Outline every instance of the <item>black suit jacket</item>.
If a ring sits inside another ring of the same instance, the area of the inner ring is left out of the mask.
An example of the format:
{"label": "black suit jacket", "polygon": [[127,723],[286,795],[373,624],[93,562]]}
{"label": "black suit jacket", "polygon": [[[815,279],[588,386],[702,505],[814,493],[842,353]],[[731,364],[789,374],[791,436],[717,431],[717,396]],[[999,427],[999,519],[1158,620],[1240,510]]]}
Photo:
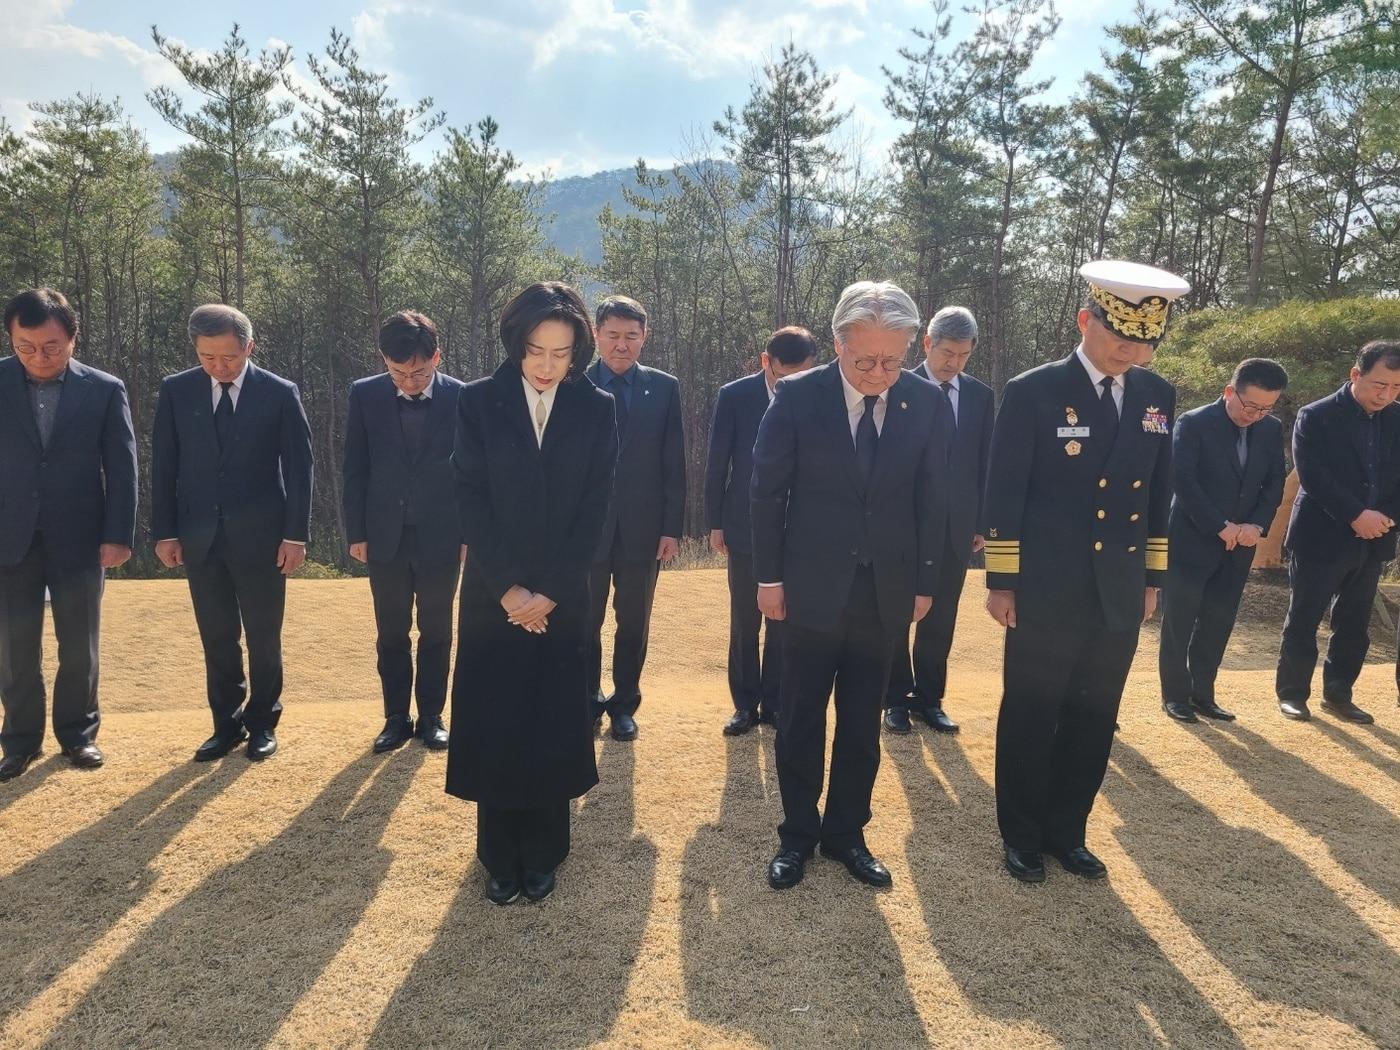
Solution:
{"label": "black suit jacket", "polygon": [[892,633],[910,624],[915,595],[933,596],[943,554],[948,511],[948,458],[953,436],[951,409],[940,389],[905,371],[890,389],[876,462],[868,490],[862,489],[839,367],[835,362],[780,381],[773,404],[762,419],[755,448],[751,493],[756,580],[784,584],[788,620],[820,631],[838,628],[851,590],[862,538],[868,536],[882,621]]}
{"label": "black suit jacket", "polygon": [[249,362],[235,411],[229,447],[221,451],[215,431],[210,377],[199,366],[165,378],[161,384],[154,426],[152,450],[152,538],[179,538],[185,561],[199,563],[206,559],[221,517],[230,554],[240,562],[274,562],[282,540],[308,541],[313,472],[310,433],[296,385]]}
{"label": "black suit jacket", "polygon": [[[960,568],[965,568],[971,556],[972,537],[983,532],[983,502],[995,416],[995,397],[990,387],[964,372],[959,377],[956,430],[950,461],[948,536],[953,549],[961,555]],[[928,372],[926,360],[913,370],[914,374],[938,386]]]}
{"label": "black suit jacket", "polygon": [[137,495],[137,471],[135,441],[125,388],[121,380],[71,359],[55,414],[48,450],[43,449],[19,358],[0,359],[0,566],[16,565],[28,551],[36,529],[43,532],[46,555],[57,564],[75,567],[97,566],[101,543],[133,546]]}
{"label": "black suit jacket", "polygon": [[451,462],[458,397],[464,383],[439,371],[433,382],[423,445],[417,457],[410,456],[401,425],[397,390],[387,372],[357,381],[350,388],[346,427],[342,498],[348,543],[367,542],[369,561],[391,562],[398,550],[408,503],[413,503],[418,554],[426,560],[454,561],[464,540],[458,519]]}
{"label": "black suit jacket", "polygon": [[761,371],[726,384],[720,389],[715,407],[708,450],[704,490],[706,525],[709,530],[722,529],[726,547],[745,555],[752,551],[752,536],[749,491],[753,468],[753,450],[761,420],[770,403],[766,375]]}
{"label": "black suit jacket", "polygon": [[517,584],[545,595],[561,605],[586,602],[589,573],[606,512],[618,447],[612,397],[596,389],[585,375],[559,386],[540,447],[528,412],[519,365],[507,360],[491,376],[466,385],[458,398],[453,461],[459,512],[468,545],[468,576],[482,578],[496,599]]}
{"label": "black suit jacket", "polygon": [[1172,465],[1174,496],[1170,513],[1169,542],[1172,563],[1204,567],[1215,566],[1225,553],[1241,562],[1251,562],[1256,548],[1240,546],[1227,553],[1218,534],[1227,522],[1256,524],[1266,535],[1281,502],[1286,474],[1281,421],[1271,416],[1262,417],[1246,429],[1248,452],[1245,469],[1241,470],[1236,445],[1238,431],[1229,418],[1223,399],[1181,414],[1174,427]]}
{"label": "black suit jacket", "polygon": [[1297,415],[1293,435],[1293,458],[1301,483],[1293,505],[1285,544],[1290,551],[1310,560],[1324,562],[1338,559],[1358,544],[1366,545],[1371,558],[1384,561],[1396,556],[1396,533],[1394,529],[1374,541],[1357,538],[1350,524],[1363,510],[1374,509],[1400,522],[1400,404],[1389,405],[1377,415],[1379,497],[1374,506],[1367,507],[1367,484],[1361,442],[1366,416],[1351,394],[1349,382],[1332,395],[1303,407]]}
{"label": "black suit jacket", "polygon": [[[1109,448],[1098,421],[1099,393],[1075,354],[1020,374],[1007,384],[995,425],[986,497],[987,588],[1016,590],[1018,620],[1079,620],[1121,632],[1141,623],[1145,586],[1164,586],[1168,559],[1167,531],[1170,503],[1171,430],[1176,392],[1163,378],[1136,366],[1126,373],[1116,441]],[[1077,427],[1090,430],[1077,436],[1060,432]]]}
{"label": "black suit jacket", "polygon": [[[620,557],[625,560],[654,561],[661,536],[681,537],[683,531],[686,490],[686,464],[679,384],[673,375],[639,364],[633,380],[626,431],[621,434],[612,495],[604,528],[595,556],[598,561],[610,560],[615,534],[620,541]],[[604,388],[604,364],[595,360],[585,372],[596,387]]]}

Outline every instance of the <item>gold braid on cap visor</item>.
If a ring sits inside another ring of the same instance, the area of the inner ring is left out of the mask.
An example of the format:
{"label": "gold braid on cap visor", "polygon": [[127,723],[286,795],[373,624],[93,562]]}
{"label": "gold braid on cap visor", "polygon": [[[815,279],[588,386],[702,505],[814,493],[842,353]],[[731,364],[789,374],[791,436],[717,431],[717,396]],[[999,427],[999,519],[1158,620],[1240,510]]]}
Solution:
{"label": "gold braid on cap visor", "polygon": [[1142,340],[1159,340],[1164,334],[1168,312],[1168,301],[1158,296],[1152,296],[1135,305],[1098,286],[1090,284],[1090,297],[1103,308],[1109,327],[1129,339]]}

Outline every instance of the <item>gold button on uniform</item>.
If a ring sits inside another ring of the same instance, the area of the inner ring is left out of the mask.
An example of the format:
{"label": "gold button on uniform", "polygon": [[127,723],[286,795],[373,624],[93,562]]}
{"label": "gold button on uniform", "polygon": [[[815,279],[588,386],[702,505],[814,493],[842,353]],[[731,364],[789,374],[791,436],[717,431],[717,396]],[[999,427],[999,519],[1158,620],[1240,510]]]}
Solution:
{"label": "gold button on uniform", "polygon": [[1097,511],[1097,518],[1101,520],[1105,518],[1105,512],[1102,508]]}
{"label": "gold button on uniform", "polygon": [[1096,541],[1094,545],[1095,551],[1100,551],[1103,549],[1103,545],[1102,541]]}
{"label": "gold button on uniform", "polygon": [[1134,480],[1132,483],[1132,488],[1136,489],[1140,488],[1142,483],[1141,480]]}
{"label": "gold button on uniform", "polygon": [[1129,546],[1127,549],[1129,553],[1133,553],[1137,550],[1137,546]]}
{"label": "gold button on uniform", "polygon": [[1137,513],[1133,513],[1129,518],[1129,520],[1134,522],[1140,519],[1140,515]]}
{"label": "gold button on uniform", "polygon": [[1100,488],[1106,488],[1107,484],[1107,478],[1100,478],[1098,484]]}

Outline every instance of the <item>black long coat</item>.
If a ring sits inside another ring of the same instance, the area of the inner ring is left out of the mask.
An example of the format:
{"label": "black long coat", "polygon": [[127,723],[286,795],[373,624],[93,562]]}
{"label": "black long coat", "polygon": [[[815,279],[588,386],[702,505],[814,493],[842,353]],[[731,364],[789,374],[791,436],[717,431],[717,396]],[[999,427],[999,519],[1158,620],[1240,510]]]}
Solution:
{"label": "black long coat", "polygon": [[[517,364],[506,362],[491,377],[468,384],[459,395],[453,460],[460,518],[469,550],[462,584],[447,782],[449,794],[506,809],[536,808],[582,795],[597,782],[587,688],[588,576],[608,509],[618,448],[613,398],[582,376],[558,388],[541,448],[537,444]],[[545,634],[537,636],[509,623],[499,599],[516,584],[557,601]]]}

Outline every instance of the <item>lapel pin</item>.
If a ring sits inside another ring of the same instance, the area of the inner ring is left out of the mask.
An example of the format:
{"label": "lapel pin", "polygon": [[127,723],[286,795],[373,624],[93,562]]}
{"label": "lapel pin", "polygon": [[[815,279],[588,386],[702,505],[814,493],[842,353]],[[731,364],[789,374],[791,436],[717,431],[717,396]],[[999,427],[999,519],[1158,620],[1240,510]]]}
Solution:
{"label": "lapel pin", "polygon": [[901,401],[900,404],[900,408],[903,410],[907,410],[907,402]]}

